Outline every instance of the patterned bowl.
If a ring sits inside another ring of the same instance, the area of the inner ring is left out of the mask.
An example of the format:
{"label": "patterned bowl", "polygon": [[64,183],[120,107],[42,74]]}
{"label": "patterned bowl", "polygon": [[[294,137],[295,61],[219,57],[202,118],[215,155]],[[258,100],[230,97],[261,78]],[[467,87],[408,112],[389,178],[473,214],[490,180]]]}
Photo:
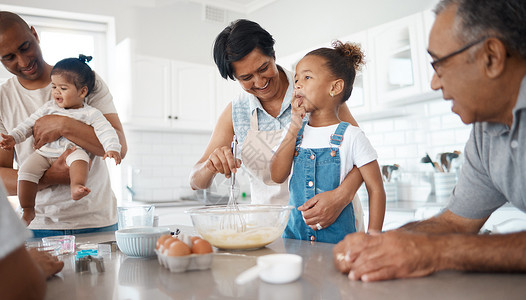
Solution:
{"label": "patterned bowl", "polygon": [[170,233],[170,229],[166,227],[136,227],[132,228],[129,228],[117,230],[115,233],[117,245],[123,253],[131,257],[149,257],[155,255],[156,241],[161,236]]}

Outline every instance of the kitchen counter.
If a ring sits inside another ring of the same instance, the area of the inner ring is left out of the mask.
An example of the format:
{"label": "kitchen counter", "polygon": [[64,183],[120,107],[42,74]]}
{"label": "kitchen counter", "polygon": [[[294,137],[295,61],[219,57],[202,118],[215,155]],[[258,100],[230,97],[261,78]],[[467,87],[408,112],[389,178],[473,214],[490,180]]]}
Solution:
{"label": "kitchen counter", "polygon": [[[60,257],[65,263],[64,269],[56,276],[49,280],[46,298],[55,300],[66,299],[196,299],[329,299],[427,299],[523,299],[526,294],[526,274],[516,274],[467,273],[450,271],[442,272],[423,278],[398,280],[370,283],[349,281],[345,275],[338,272],[332,262],[332,244],[319,243],[281,238],[266,247],[258,250],[233,252],[218,251],[214,254],[214,258],[211,269],[202,271],[191,271],[183,273],[172,273],[160,266],[156,258],[143,259],[139,258],[130,258],[118,251],[104,257],[105,273],[75,273],[74,255]],[[267,284],[257,279],[243,286],[237,286],[234,282],[235,277],[244,270],[255,265],[257,257],[273,253],[294,253],[303,256],[304,273],[300,279],[292,283],[280,285]],[[77,245],[97,243],[115,239],[113,232],[77,235]],[[193,228],[178,226],[184,234],[196,235]]]}

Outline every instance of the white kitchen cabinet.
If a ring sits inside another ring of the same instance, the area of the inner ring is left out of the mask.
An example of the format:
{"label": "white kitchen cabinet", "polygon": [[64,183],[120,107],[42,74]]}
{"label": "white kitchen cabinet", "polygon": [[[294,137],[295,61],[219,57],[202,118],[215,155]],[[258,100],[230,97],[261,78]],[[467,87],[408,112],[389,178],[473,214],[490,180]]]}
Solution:
{"label": "white kitchen cabinet", "polygon": [[[347,103],[353,115],[359,120],[381,118],[404,115],[403,105],[414,102],[440,98],[440,92],[432,91],[430,87],[433,70],[429,64],[430,59],[427,53],[428,36],[434,19],[434,14],[430,11],[424,11],[413,15],[339,38],[343,42],[355,42],[360,44],[365,53],[366,64],[363,70],[357,74],[354,85],[353,92]],[[278,63],[287,68],[293,67],[301,57],[312,49],[330,45],[330,40],[328,42],[278,59]]]}
{"label": "white kitchen cabinet", "polygon": [[423,60],[426,52],[424,23],[422,14],[418,13],[395,21],[378,26],[369,30],[368,34],[371,47],[370,52],[371,62],[375,87],[372,91],[373,97],[377,101],[378,105],[389,105],[396,101],[406,99],[420,95],[423,91],[424,82],[427,75]]}
{"label": "white kitchen cabinet", "polygon": [[431,56],[427,52],[428,47],[429,43],[429,35],[433,24],[435,19],[435,13],[431,10],[425,10],[422,14],[424,25],[424,45],[426,49],[426,54],[422,60],[421,60],[425,67],[423,93],[434,93],[440,96],[440,93],[432,91],[430,84],[433,76],[435,72],[433,68],[430,63],[432,60]]}
{"label": "white kitchen cabinet", "polygon": [[[351,96],[346,102],[353,115],[369,113],[371,112],[370,96],[370,87],[371,81],[369,77],[369,66],[367,32],[363,31],[337,39],[344,43],[347,42],[357,43],[365,54],[366,63],[364,67],[361,71],[357,72]],[[290,55],[278,58],[277,63],[288,70],[295,72],[295,68],[297,64],[308,52],[321,47],[332,47],[332,41],[313,47],[304,50]]]}
{"label": "white kitchen cabinet", "polygon": [[172,76],[171,80],[172,92],[172,99],[170,109],[167,116],[171,123],[171,127],[178,128],[196,130],[212,130],[215,118],[215,106],[216,74],[217,72],[213,66],[193,64],[176,61],[171,61]]}
{"label": "white kitchen cabinet", "polygon": [[217,71],[212,66],[183,62],[157,57],[135,54],[132,41],[126,39],[117,46],[117,64],[121,79],[116,86],[115,97],[118,109],[124,124],[136,129],[173,129],[207,131],[211,131],[215,120],[216,110],[215,96]]}
{"label": "white kitchen cabinet", "polygon": [[170,127],[170,121],[169,117],[171,106],[171,95],[172,89],[170,77],[171,73],[170,61],[166,59],[147,57],[137,57],[132,62],[132,87],[131,102],[128,109],[127,121],[135,125],[153,127]]}
{"label": "white kitchen cabinet", "polygon": [[215,114],[214,121],[217,122],[217,120],[228,104],[238,97],[239,94],[243,91],[239,83],[239,82],[229,79],[225,79],[220,76],[219,71],[215,68],[216,78],[216,94],[215,99],[216,97]]}

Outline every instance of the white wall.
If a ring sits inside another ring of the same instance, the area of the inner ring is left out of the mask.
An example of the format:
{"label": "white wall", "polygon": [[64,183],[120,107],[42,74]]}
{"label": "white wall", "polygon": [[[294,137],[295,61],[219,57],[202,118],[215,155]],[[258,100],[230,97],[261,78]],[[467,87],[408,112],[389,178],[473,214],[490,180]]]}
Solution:
{"label": "white wall", "polygon": [[[450,111],[451,103],[440,99],[414,104],[407,107],[408,115],[399,118],[394,117],[378,120],[357,120],[379,155],[378,163],[383,164],[399,164],[402,172],[412,172],[433,174],[432,167],[428,164],[420,163],[420,159],[427,153],[435,160],[438,153],[459,150],[463,152],[471,127],[462,123],[459,117]],[[188,195],[189,185],[189,175],[192,167],[201,156],[208,142],[210,134],[205,133],[158,132],[140,131],[126,131],[129,151],[127,157],[123,162],[123,184],[132,184],[128,179],[127,174],[129,167],[141,171],[135,184],[134,188],[138,193],[137,198],[151,200],[166,200]],[[245,179],[242,187],[243,191],[248,192]],[[222,182],[225,178],[219,177],[217,182]],[[127,195],[126,191],[123,186],[122,194]]]}
{"label": "white wall", "polygon": [[367,1],[359,0],[279,0],[248,15],[249,18],[259,23],[275,37],[277,56],[286,55],[344,36],[370,28],[414,13],[433,8],[439,0],[371,0]]}
{"label": "white wall", "polygon": [[[157,1],[145,0],[98,0],[82,1],[60,0],[3,0],[3,4],[80,13],[106,15],[115,17],[116,27],[116,42],[118,43],[127,37],[137,40],[137,51],[142,54],[207,64],[213,64],[212,55],[212,44],[215,37],[226,25],[226,23],[214,23],[202,21],[201,5],[179,0],[165,1],[158,5]],[[236,19],[244,16],[233,13],[228,13],[231,18]]]}
{"label": "white wall", "polygon": [[60,0],[3,0],[2,4],[59,10],[73,12],[114,16],[116,21],[116,41],[119,42],[128,37],[137,39],[138,53],[200,63],[213,64],[211,53],[213,41],[218,33],[232,20],[240,18],[248,18],[258,22],[273,35],[276,41],[276,50],[278,55],[287,55],[331,39],[348,34],[433,7],[437,0],[379,0],[369,1],[347,0],[279,0],[248,15],[231,12],[227,13],[228,22],[222,23],[206,22],[202,20],[202,5],[182,0],[98,0],[82,1]]}

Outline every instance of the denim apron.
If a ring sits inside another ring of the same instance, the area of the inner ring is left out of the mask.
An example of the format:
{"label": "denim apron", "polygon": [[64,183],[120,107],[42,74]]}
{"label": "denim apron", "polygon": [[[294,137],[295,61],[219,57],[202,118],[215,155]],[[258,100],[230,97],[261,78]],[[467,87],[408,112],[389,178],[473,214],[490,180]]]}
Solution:
{"label": "denim apron", "polygon": [[356,232],[356,227],[354,211],[352,202],[344,208],[334,223],[328,227],[321,230],[316,231],[307,226],[303,218],[302,214],[297,208],[316,195],[328,191],[336,189],[340,183],[340,174],[341,164],[339,148],[343,139],[344,132],[350,123],[341,122],[335,131],[331,136],[328,148],[312,149],[306,149],[300,147],[303,136],[303,131],[307,122],[304,122],[302,127],[298,133],[292,174],[289,185],[289,205],[296,207],[291,212],[287,226],[283,234],[283,238],[290,238],[331,243],[336,243],[340,241],[349,233]]}

